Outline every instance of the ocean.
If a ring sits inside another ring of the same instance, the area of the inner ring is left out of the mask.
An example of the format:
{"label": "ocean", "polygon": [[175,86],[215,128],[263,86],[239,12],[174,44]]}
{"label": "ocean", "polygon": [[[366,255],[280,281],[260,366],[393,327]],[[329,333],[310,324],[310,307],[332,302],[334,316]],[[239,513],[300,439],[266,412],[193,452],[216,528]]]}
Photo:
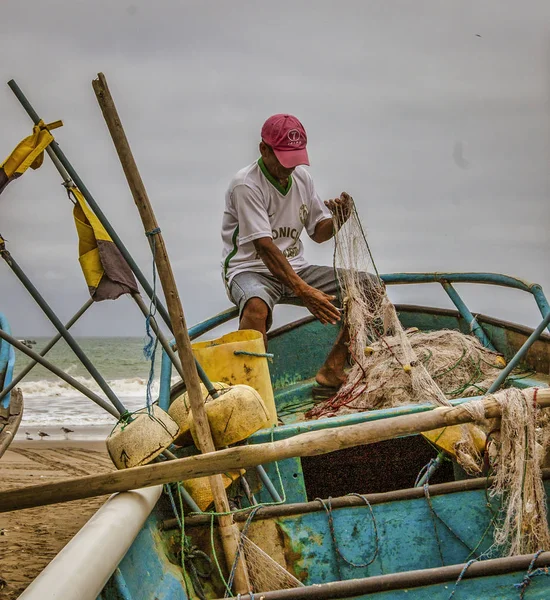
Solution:
{"label": "ocean", "polygon": [[[24,410],[22,422],[16,437],[21,440],[28,436],[37,439],[37,430],[47,432],[52,439],[65,437],[60,427],[66,427],[74,430],[70,437],[91,438],[104,438],[116,422],[115,418],[42,366],[36,365],[19,385],[24,395]],[[146,405],[146,390],[151,362],[144,357],[143,350],[145,339],[132,337],[105,338],[83,337],[76,340],[127,409],[133,411]],[[63,339],[48,353],[46,358],[102,397],[106,399],[98,386]],[[158,397],[161,349],[159,344],[156,355],[152,396],[154,400]],[[16,361],[15,374],[19,373],[28,362],[18,353]],[[49,341],[45,338],[35,338],[36,344],[32,348],[38,351]]]}

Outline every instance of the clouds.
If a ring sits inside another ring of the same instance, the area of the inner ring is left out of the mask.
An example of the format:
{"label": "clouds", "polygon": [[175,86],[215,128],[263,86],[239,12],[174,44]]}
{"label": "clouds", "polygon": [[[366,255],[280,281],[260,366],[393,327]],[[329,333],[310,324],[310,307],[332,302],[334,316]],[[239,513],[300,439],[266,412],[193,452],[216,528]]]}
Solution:
{"label": "clouds", "polygon": [[[167,243],[190,324],[228,305],[219,275],[221,245],[219,234],[225,188],[233,173],[256,158],[260,124],[271,113],[288,111],[299,115],[308,130],[311,170],[320,195],[327,198],[347,189],[355,196],[380,270],[496,270],[539,281],[550,291],[550,277],[546,264],[549,247],[545,231],[550,219],[550,141],[547,25],[550,7],[546,1],[514,2],[361,1],[268,3],[207,1],[114,2],[20,2],[5,0],[0,28],[0,50],[10,61],[0,66],[0,83],[14,77],[45,120],[63,118],[65,127],[55,132],[61,146],[145,272],[151,273],[150,258],[142,227],[89,82],[101,70],[106,75]],[[64,315],[83,304],[87,293],[78,265],[71,209],[50,163],[9,186],[0,202],[0,228],[18,261]],[[37,335],[46,331],[6,266],[0,264],[1,305],[18,335]],[[140,316],[111,303],[100,309],[102,319],[87,319],[83,333],[141,335]],[[7,87],[0,85],[2,130],[0,154],[6,154],[29,131],[29,121]],[[473,294],[474,309],[506,317],[514,313],[515,296],[495,309],[491,295]],[[306,244],[310,260],[330,264],[332,248]],[[518,320],[531,322],[537,315],[522,305]]]}

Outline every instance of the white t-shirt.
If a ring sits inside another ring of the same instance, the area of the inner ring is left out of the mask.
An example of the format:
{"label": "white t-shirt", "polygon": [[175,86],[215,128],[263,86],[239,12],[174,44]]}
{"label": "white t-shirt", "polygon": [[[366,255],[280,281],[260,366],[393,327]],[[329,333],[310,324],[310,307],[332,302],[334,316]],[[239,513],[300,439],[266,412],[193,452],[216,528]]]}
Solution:
{"label": "white t-shirt", "polygon": [[238,272],[251,271],[269,274],[270,272],[257,253],[253,243],[256,239],[270,237],[296,271],[308,265],[303,255],[303,245],[300,238],[304,226],[309,237],[313,236],[316,226],[320,221],[331,218],[330,212],[316,193],[311,176],[305,168],[298,166],[291,176],[286,190],[271,176],[264,166],[263,161],[259,160],[239,171],[232,180],[226,193],[225,206],[222,223],[222,237],[223,245],[222,262],[223,276],[227,286]]}

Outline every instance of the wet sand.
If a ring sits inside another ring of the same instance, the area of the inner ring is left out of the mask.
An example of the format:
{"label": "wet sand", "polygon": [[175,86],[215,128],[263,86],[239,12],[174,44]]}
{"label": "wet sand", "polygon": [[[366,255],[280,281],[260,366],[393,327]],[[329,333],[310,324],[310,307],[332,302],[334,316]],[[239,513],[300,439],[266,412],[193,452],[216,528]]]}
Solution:
{"label": "wet sand", "polygon": [[[107,496],[0,514],[0,597],[4,600],[12,600],[18,596],[88,520],[108,497]],[[115,469],[106,451],[104,441],[76,440],[15,441],[0,460],[0,491],[81,476],[102,473]]]}

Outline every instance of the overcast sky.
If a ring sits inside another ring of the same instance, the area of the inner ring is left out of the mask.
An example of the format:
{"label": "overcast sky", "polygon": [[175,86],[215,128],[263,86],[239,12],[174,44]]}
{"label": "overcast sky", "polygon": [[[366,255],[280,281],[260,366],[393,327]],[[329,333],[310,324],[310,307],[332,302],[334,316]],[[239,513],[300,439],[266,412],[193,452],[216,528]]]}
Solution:
{"label": "overcast sky", "polygon": [[[30,129],[30,121],[5,83],[14,77],[45,121],[63,119],[65,126],[53,134],[145,272],[151,273],[150,257],[139,218],[90,84],[100,70],[106,75],[167,244],[189,325],[229,306],[220,277],[220,226],[226,186],[234,173],[257,158],[260,126],[272,112],[296,113],[308,131],[311,172],[320,195],[326,199],[346,190],[355,197],[379,271],[497,271],[539,282],[550,292],[549,248],[550,199],[550,4],[548,0],[360,1],[320,2],[164,1],[148,2],[3,0],[0,27],[0,101],[2,124],[0,161]],[[65,321],[86,300],[87,291],[77,260],[77,247],[71,206],[47,157],[43,167],[10,184],[0,198],[0,232],[9,240],[8,249]],[[52,328],[4,263],[0,265],[1,311],[7,315],[17,336],[50,335]],[[78,335],[143,335],[143,322],[128,298],[96,306],[75,330]],[[525,296],[498,289],[484,292],[461,287],[473,310],[534,325],[538,318],[534,302]],[[438,286],[391,288],[394,301],[451,306]],[[306,242],[306,255],[312,263],[331,264],[332,242],[319,246]],[[275,322],[303,313],[279,311]]]}

